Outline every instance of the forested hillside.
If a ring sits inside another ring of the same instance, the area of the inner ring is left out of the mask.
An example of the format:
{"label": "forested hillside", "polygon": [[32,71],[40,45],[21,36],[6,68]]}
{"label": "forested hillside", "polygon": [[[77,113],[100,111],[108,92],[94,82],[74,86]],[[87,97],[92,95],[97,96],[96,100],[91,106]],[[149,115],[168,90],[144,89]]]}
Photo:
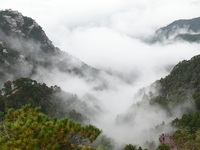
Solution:
{"label": "forested hillside", "polygon": [[177,20],[173,22],[168,25],[157,30],[153,38],[153,40],[150,40],[154,43],[155,42],[166,42],[164,41],[170,42],[181,41],[193,43],[199,43],[200,41],[200,37],[199,33],[200,29],[200,19],[199,17],[197,18],[189,19],[185,19]]}
{"label": "forested hillside", "polygon": [[[169,75],[157,81],[148,87],[141,89],[135,96],[141,100],[137,103],[132,105],[126,113],[122,114],[117,117],[117,123],[121,124],[121,123],[129,125],[135,124],[137,119],[137,113],[143,111],[141,112],[149,113],[150,116],[156,113],[162,114],[165,113],[167,114],[167,118],[174,117],[181,117],[170,121],[163,118],[163,122],[153,128],[152,133],[161,133],[169,132],[173,139],[173,147],[169,142],[169,145],[161,144],[157,149],[161,150],[165,148],[169,149],[173,149],[174,146],[179,149],[190,149],[191,147],[195,149],[199,149],[199,143],[200,117],[199,113],[200,107],[199,108],[200,90],[200,56],[198,55],[189,60],[184,60],[175,66]],[[175,133],[167,129],[171,126],[175,129]],[[166,125],[165,122],[169,122]]]}
{"label": "forested hillside", "polygon": [[[87,146],[92,142],[100,135],[101,131],[97,128],[91,125],[82,126],[83,124],[87,124],[91,121],[84,115],[91,114],[94,116],[98,114],[98,112],[95,108],[91,108],[85,103],[78,99],[79,98],[75,95],[63,92],[59,86],[53,86],[49,87],[44,83],[37,83],[37,81],[27,78],[20,78],[14,81],[7,81],[4,86],[0,91],[0,116],[1,120],[0,123],[0,148],[5,149],[45,149],[43,148],[52,149],[83,149],[92,150],[93,148]],[[79,105],[79,111],[82,111],[82,114],[71,108],[77,108],[71,105]],[[97,148],[102,142],[99,142],[95,144]]]}
{"label": "forested hillside", "polygon": [[[182,106],[184,104],[189,104],[183,106],[184,111],[182,112],[193,113],[198,109],[200,108],[199,105],[199,96],[200,88],[199,90],[200,80],[200,56],[198,55],[199,56],[195,56],[190,60],[184,60],[178,64],[172,69],[171,73],[164,78],[162,78],[153,83],[148,87],[140,89],[136,95],[136,97],[138,97],[142,100],[137,104],[130,106],[136,109],[140,107],[142,107],[147,104],[154,106],[158,105],[163,108],[162,109],[167,111],[169,114],[173,115],[174,111],[178,106]],[[194,106],[195,107],[190,107],[190,105]]]}
{"label": "forested hillside", "polygon": [[[2,84],[8,80],[12,79],[16,79],[23,76],[30,77],[34,77],[39,75],[43,76],[47,72],[58,71],[65,74],[69,74],[74,75],[78,77],[84,77],[88,81],[93,81],[95,78],[101,81],[101,79],[99,76],[99,70],[96,69],[89,66],[85,63],[54,46],[46,35],[41,26],[40,26],[31,18],[24,16],[17,11],[7,10],[3,11],[0,11],[0,62],[1,66],[0,73],[1,80],[0,83]],[[101,85],[105,83],[101,83]]]}
{"label": "forested hillside", "polygon": [[62,118],[67,117],[81,123],[88,123],[89,121],[89,117],[95,117],[101,112],[100,107],[92,107],[88,105],[84,102],[79,99],[76,95],[64,92],[61,88],[55,85],[55,86],[48,87],[45,83],[37,83],[37,81],[27,78],[20,78],[14,81],[7,81],[4,85],[4,86],[0,91],[0,107],[1,117],[3,117],[3,114],[6,114],[7,110],[11,108],[18,109],[27,104],[30,104],[32,108],[39,107],[41,107],[41,112],[51,117],[55,116],[59,118]]}
{"label": "forested hillside", "polygon": [[155,104],[153,103],[157,103],[165,108],[170,109],[179,104],[183,103],[187,101],[195,101],[196,108],[200,109],[199,104],[199,97],[200,91],[199,87],[200,83],[200,56],[198,55],[199,56],[195,56],[190,60],[189,61],[185,60],[176,65],[173,69],[169,75],[164,78],[160,79],[157,83],[160,87],[159,91],[159,95],[152,98],[151,97],[150,103]]}

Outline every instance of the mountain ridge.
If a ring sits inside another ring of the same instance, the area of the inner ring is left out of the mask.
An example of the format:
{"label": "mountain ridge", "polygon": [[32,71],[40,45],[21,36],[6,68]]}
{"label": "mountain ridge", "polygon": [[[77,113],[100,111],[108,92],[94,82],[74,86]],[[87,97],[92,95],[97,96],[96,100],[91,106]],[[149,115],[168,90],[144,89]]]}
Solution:
{"label": "mountain ridge", "polygon": [[[0,72],[1,78],[5,80],[3,80],[2,84],[10,79],[5,76],[13,76],[14,79],[21,76],[33,77],[36,73],[38,69],[43,70],[47,70],[47,69],[51,70],[55,69],[61,72],[61,73],[65,73],[73,75],[79,77],[84,77],[86,81],[92,81],[96,79],[102,80],[99,74],[101,71],[90,66],[76,58],[54,46],[40,26],[32,19],[28,17],[23,16],[22,14],[17,11],[10,10],[0,11],[0,41],[1,46],[0,53],[1,53],[0,57],[2,66],[5,66],[5,68],[10,68],[10,70],[5,72]],[[23,74],[23,71],[19,71],[15,69],[17,63],[18,68],[32,68],[25,74]],[[15,55],[15,59],[9,61],[9,55]],[[15,74],[20,74],[18,75],[15,78]]]}
{"label": "mountain ridge", "polygon": [[199,43],[200,41],[200,34],[199,36],[200,28],[200,17],[195,17],[197,18],[189,19],[182,19],[174,21],[166,26],[164,27],[159,28],[155,33],[150,41],[151,43],[162,42],[166,42],[164,41],[170,42],[179,41],[183,41],[192,43],[194,42]]}

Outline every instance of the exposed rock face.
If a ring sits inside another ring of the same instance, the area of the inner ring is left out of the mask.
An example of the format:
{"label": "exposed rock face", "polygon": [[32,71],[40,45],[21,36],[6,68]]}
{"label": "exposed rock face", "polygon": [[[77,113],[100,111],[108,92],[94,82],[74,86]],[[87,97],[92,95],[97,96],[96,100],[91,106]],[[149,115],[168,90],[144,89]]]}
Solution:
{"label": "exposed rock face", "polygon": [[22,14],[17,11],[7,10],[3,11],[1,13],[2,17],[1,15],[2,20],[1,23],[2,26],[6,26],[7,25],[11,32],[15,32],[17,34],[21,36],[25,36],[25,35],[22,31],[20,27],[22,27],[24,24],[24,19],[22,15]]}
{"label": "exposed rock face", "polygon": [[[43,80],[49,77],[51,79],[55,77],[52,73],[57,73],[67,77],[75,76],[87,82],[93,82],[91,81],[101,80],[99,76],[99,71],[89,66],[83,62],[54,46],[40,26],[32,19],[24,16],[17,11],[7,10],[3,11],[0,11],[0,80],[0,88],[7,80],[14,80],[18,78],[25,77],[36,79],[40,82],[44,82]],[[70,113],[71,116],[79,116],[78,119],[82,119],[79,113],[93,117],[98,114],[99,114],[101,109],[96,103],[91,106],[85,102],[82,102],[78,97],[68,93],[60,93],[56,98],[61,100],[60,105],[64,108],[62,109],[67,109],[66,113]],[[94,98],[91,98],[91,102]],[[15,94],[15,90],[13,94]]]}
{"label": "exposed rock face", "polygon": [[7,79],[9,73],[15,80],[17,76],[18,77],[23,76],[31,77],[41,71],[39,70],[46,70],[46,72],[54,70],[57,70],[63,73],[66,73],[81,77],[83,77],[88,81],[97,80],[101,80],[99,76],[99,71],[89,66],[83,62],[54,46],[45,33],[42,29],[42,27],[37,24],[36,21],[28,17],[23,16],[22,14],[17,11],[9,10],[0,11],[0,55],[0,62],[5,68],[1,67],[0,72],[0,76],[7,78],[3,82]]}
{"label": "exposed rock face", "polygon": [[33,40],[36,42],[37,42],[41,43],[42,47],[47,51],[54,54],[59,54],[60,52],[60,50],[54,46],[40,26],[32,19],[24,16],[20,13],[18,11],[6,10],[0,12],[0,25],[1,29],[6,35],[15,36],[26,39]]}

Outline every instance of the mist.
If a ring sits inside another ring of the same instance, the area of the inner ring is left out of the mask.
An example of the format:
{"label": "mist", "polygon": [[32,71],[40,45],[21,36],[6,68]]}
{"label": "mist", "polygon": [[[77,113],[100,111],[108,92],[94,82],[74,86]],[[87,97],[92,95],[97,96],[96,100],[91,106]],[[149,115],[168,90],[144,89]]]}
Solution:
{"label": "mist", "polygon": [[[35,75],[33,78],[48,85],[59,85],[64,91],[75,94],[83,101],[92,107],[98,104],[103,111],[96,117],[91,119],[91,123],[102,129],[104,133],[116,140],[119,145],[131,143],[144,145],[147,140],[156,142],[160,133],[156,133],[152,130],[156,125],[161,124],[164,120],[168,123],[173,119],[181,116],[184,112],[181,111],[184,106],[181,106],[176,109],[177,114],[169,117],[164,110],[158,106],[151,107],[149,104],[137,105],[142,99],[135,96],[141,88],[146,87],[163,77],[169,74],[174,65],[185,59],[187,60],[200,53],[200,44],[182,42],[149,44],[142,41],[155,33],[157,29],[166,25],[177,19],[184,19],[198,17],[200,16],[199,7],[200,3],[196,0],[179,0],[175,1],[171,0],[113,0],[109,1],[103,0],[78,0],[70,1],[62,0],[58,1],[52,0],[28,1],[2,0],[0,8],[5,9],[9,8],[20,11],[24,15],[31,17],[42,27],[55,46],[93,67],[100,70],[99,79],[89,82],[84,78],[63,72],[55,68],[50,71],[40,68],[38,70],[39,74]],[[36,43],[26,41],[27,46],[33,47],[32,50],[39,49],[40,45]],[[133,115],[122,121],[120,117],[129,113]],[[174,131],[173,127],[168,127],[165,132],[170,132]],[[88,94],[93,97],[92,103],[87,97]],[[106,88],[99,88],[103,83],[106,83]],[[184,105],[189,107],[193,107],[193,103]],[[71,63],[76,64],[76,61]],[[155,93],[159,91],[155,90]]]}
{"label": "mist", "polygon": [[[58,70],[45,71],[40,71],[43,75],[33,77],[37,80],[51,85],[55,84],[61,87],[64,91],[75,94],[84,102],[92,108],[96,105],[100,107],[101,111],[97,116],[90,116],[90,122],[103,130],[103,133],[110,137],[112,137],[119,146],[130,143],[134,144],[138,144],[144,147],[148,147],[145,141],[155,142],[155,146],[159,144],[157,138],[162,133],[173,133],[176,129],[170,126],[169,125],[158,132],[154,130],[155,126],[162,124],[164,120],[166,124],[171,122],[175,118],[179,118],[185,113],[184,109],[185,107],[194,109],[194,103],[189,103],[178,106],[174,111],[173,115],[169,116],[165,110],[159,106],[153,106],[149,105],[148,101],[144,102],[142,97],[137,97],[135,96],[141,88],[149,86],[152,83],[169,74],[174,65],[185,59],[189,59],[195,55],[199,54],[199,44],[179,43],[175,43],[167,45],[159,44],[153,45],[149,45],[140,41],[131,40],[139,45],[133,45],[138,48],[132,51],[136,53],[131,57],[126,54],[127,62],[120,63],[116,60],[111,60],[113,61],[111,66],[103,66],[97,67],[101,70],[100,76],[100,80],[89,82],[83,78],[69,74],[64,73]],[[107,88],[103,88],[102,90],[97,90],[94,88],[100,86],[102,81],[107,84]],[[76,111],[83,112],[80,107],[76,107]],[[158,92],[157,89],[149,88],[150,91]],[[90,102],[87,96],[88,94],[93,97]],[[142,105],[138,105],[141,101]],[[46,78],[43,78],[44,74]],[[143,52],[136,52],[139,51]]]}

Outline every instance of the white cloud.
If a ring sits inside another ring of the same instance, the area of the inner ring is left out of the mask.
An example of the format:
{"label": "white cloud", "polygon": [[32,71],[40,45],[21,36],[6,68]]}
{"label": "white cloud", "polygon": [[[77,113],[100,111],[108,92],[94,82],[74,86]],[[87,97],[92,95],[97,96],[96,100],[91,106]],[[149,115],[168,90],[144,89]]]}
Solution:
{"label": "white cloud", "polygon": [[[197,44],[179,43],[167,45],[148,45],[140,41],[137,37],[145,37],[155,32],[155,30],[172,22],[177,19],[192,18],[200,16],[199,8],[200,4],[198,0],[58,0],[1,0],[0,9],[4,9],[11,8],[20,12],[24,15],[31,17],[37,21],[43,28],[55,45],[75,56],[92,66],[103,69],[111,69],[128,78],[134,78],[134,74],[140,75],[133,84],[127,84],[118,79],[106,77],[114,89],[101,92],[91,91],[91,87],[81,80],[68,76],[68,80],[62,81],[67,77],[63,74],[60,78],[54,81],[59,83],[61,87],[70,92],[78,92],[81,96],[85,93],[90,92],[100,99],[111,112],[115,116],[118,112],[122,112],[128,108],[133,101],[133,94],[141,87],[146,86],[158,79],[168,74],[165,68],[170,65],[173,65],[184,59],[189,59],[193,56],[199,53],[200,46]],[[121,131],[129,133],[130,129],[126,128]],[[108,126],[112,124],[114,122],[109,122]],[[114,127],[112,132],[116,132]],[[53,74],[52,79],[55,78]],[[128,138],[131,139],[130,135]]]}
{"label": "white cloud", "polygon": [[43,26],[46,32],[50,35],[54,35],[58,26],[63,25],[70,28],[78,26],[82,26],[94,24],[104,26],[108,26],[113,29],[113,28],[123,33],[130,34],[136,34],[141,33],[152,32],[154,29],[164,25],[176,19],[183,18],[189,18],[196,17],[200,15],[199,11],[199,5],[198,1],[194,0],[132,0],[70,0],[28,0],[30,1],[22,0],[2,0],[0,8],[3,9],[10,8],[18,10],[24,14],[34,18]]}

